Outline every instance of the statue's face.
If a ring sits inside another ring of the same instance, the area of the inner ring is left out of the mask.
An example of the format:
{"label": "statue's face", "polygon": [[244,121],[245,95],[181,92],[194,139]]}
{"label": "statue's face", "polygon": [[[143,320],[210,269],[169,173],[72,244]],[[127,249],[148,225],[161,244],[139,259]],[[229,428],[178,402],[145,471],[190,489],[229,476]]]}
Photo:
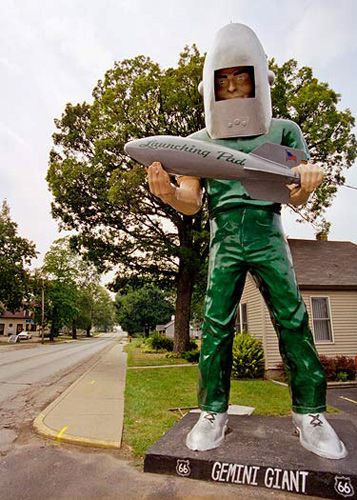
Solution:
{"label": "statue's face", "polygon": [[215,95],[216,101],[239,98],[245,98],[254,97],[254,82],[250,73],[246,67],[232,67],[230,68],[225,68],[215,71]]}

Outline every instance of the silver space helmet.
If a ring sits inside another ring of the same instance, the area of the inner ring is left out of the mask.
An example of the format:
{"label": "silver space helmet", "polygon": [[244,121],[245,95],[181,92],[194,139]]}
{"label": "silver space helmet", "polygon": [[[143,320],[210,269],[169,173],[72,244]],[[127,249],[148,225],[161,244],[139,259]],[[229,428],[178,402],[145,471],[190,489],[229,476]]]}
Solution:
{"label": "silver space helmet", "polygon": [[[225,26],[218,31],[213,44],[206,57],[203,72],[203,83],[200,87],[203,92],[206,128],[210,136],[215,139],[233,137],[258,135],[268,133],[272,116],[269,80],[273,79],[273,74],[268,69],[266,55],[261,44],[253,30],[243,24],[232,23]],[[253,86],[251,96],[245,98],[241,97],[225,99],[217,97],[217,89],[215,85],[215,76],[219,70],[230,68],[231,72],[236,67],[249,73]]]}

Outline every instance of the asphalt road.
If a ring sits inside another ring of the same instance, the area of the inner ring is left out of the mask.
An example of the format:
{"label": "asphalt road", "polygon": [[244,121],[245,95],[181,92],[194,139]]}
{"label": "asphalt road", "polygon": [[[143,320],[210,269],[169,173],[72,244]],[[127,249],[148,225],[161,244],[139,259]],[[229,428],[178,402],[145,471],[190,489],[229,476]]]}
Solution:
{"label": "asphalt road", "polygon": [[[298,500],[301,496],[281,491],[242,486],[217,484],[163,475],[143,473],[141,467],[131,459],[131,450],[124,445],[121,450],[100,450],[85,448],[44,439],[33,432],[33,420],[42,410],[99,359],[102,352],[120,340],[117,336],[113,338],[92,339],[73,343],[48,346],[0,347],[0,500],[11,500],[19,498],[26,500],[85,499],[107,500],[112,499],[142,499],[167,498],[181,500],[185,498],[192,500],[199,498],[237,498],[267,500]],[[355,388],[329,394],[330,404],[340,407],[345,404],[353,413],[357,405],[339,397],[342,396],[357,400]]]}
{"label": "asphalt road", "polygon": [[88,368],[95,363],[100,355],[119,341],[119,335],[109,334],[106,336],[73,342],[48,345],[35,344],[31,345],[1,346],[0,351],[0,456],[8,453],[19,436],[25,433],[33,434],[32,423],[35,417],[53,400],[57,397]]}
{"label": "asphalt road", "polygon": [[0,351],[0,403],[14,397],[19,392],[28,386],[41,383],[47,383],[49,377],[52,377],[58,373],[67,370],[91,357],[114,343],[113,334],[108,336],[73,342],[50,345],[35,344],[30,347],[21,345],[15,348],[9,347],[2,347]]}
{"label": "asphalt road", "polygon": [[[99,359],[102,353],[120,339],[116,336],[112,338],[93,339],[67,344],[48,346],[14,346],[1,348],[0,353],[0,455],[0,500],[12,500],[19,497],[25,500],[86,499],[106,500],[110,499],[167,498],[173,499],[218,498],[236,498],[238,493],[248,499],[257,497],[256,489],[243,486],[237,490],[235,486],[213,484],[162,475],[142,473],[141,466],[132,461],[130,449],[124,445],[120,450],[102,450],[85,448],[45,439],[35,434],[33,428],[33,420],[42,410]],[[290,499],[299,498],[295,495],[287,495],[282,492],[259,490],[259,499]]]}
{"label": "asphalt road", "polygon": [[332,389],[332,388],[327,391],[327,402],[332,406],[343,412],[345,417],[352,421],[357,428],[357,387],[352,387],[350,388],[340,388]]}

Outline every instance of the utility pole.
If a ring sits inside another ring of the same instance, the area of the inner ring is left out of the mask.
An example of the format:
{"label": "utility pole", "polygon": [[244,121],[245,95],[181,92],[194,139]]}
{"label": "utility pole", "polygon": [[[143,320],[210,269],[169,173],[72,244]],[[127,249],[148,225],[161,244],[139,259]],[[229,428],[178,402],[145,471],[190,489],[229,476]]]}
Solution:
{"label": "utility pole", "polygon": [[42,277],[42,281],[41,298],[41,342],[43,345],[44,341],[44,280]]}

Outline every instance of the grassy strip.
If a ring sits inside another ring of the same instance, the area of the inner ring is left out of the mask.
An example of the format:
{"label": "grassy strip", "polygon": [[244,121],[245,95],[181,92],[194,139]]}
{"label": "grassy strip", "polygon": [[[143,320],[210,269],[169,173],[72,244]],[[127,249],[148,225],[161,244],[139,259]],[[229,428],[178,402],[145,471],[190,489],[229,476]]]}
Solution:
{"label": "grassy strip", "polygon": [[128,353],[128,357],[127,366],[151,366],[172,365],[186,363],[188,362],[182,358],[172,357],[167,357],[168,352],[142,352],[141,348],[142,340],[136,339],[124,346],[124,351]]}
{"label": "grassy strip", "polygon": [[[197,406],[196,389],[198,376],[196,367],[181,367],[156,370],[129,370],[127,374],[125,398],[125,407],[124,442],[130,446],[136,456],[143,456],[148,448],[162,436],[180,417],[179,413],[170,412],[168,408]],[[232,381],[231,396],[231,403],[256,407],[254,415],[286,415],[290,413],[290,396],[287,388],[275,384],[269,381],[258,380],[254,381]]]}
{"label": "grassy strip", "polygon": [[[132,449],[135,456],[142,457],[150,446],[166,433],[181,416],[179,412],[168,411],[172,408],[197,407],[196,391],[198,375],[198,367],[192,367],[163,368],[159,370],[127,370],[125,398],[125,415],[123,441]],[[230,403],[255,407],[254,415],[261,415],[280,416],[289,415],[291,411],[291,401],[288,388],[265,380],[233,380],[231,384]],[[186,363],[183,358],[166,357],[167,353],[163,352],[142,352],[142,339],[134,339],[131,343],[127,344],[124,349],[128,355],[128,366],[151,366],[172,365]],[[329,407],[328,411],[338,411]]]}

